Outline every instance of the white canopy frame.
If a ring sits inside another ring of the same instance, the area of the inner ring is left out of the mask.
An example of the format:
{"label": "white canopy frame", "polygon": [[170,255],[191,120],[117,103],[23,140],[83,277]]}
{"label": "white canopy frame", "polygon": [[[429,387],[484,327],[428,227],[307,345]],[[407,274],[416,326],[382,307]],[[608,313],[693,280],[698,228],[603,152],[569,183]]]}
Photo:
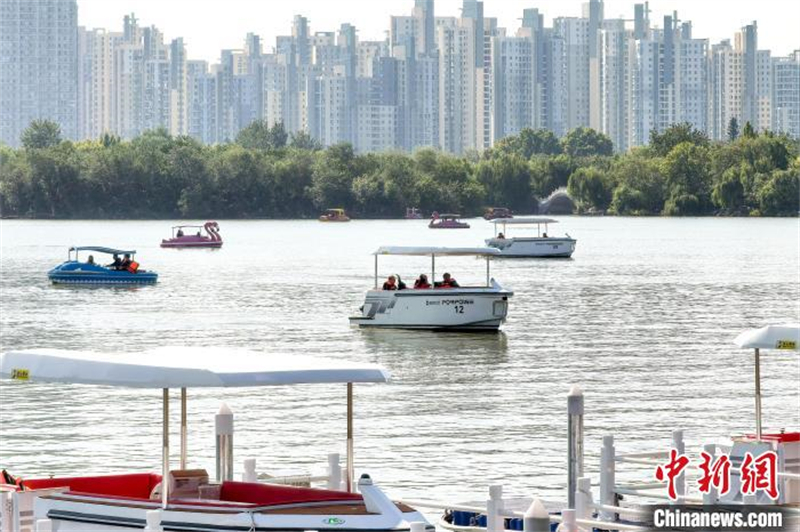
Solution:
{"label": "white canopy frame", "polygon": [[752,329],[745,331],[736,337],[734,343],[741,348],[754,348],[755,360],[754,366],[756,433],[756,438],[759,442],[762,437],[762,426],[760,353],[761,349],[771,349],[800,351],[800,324],[788,324],[784,325],[772,325],[763,327],[759,329]]}
{"label": "white canopy frame", "polygon": [[495,238],[498,234],[498,225],[502,225],[504,236],[507,231],[507,225],[536,225],[537,229],[537,237],[541,237],[541,225],[545,226],[544,234],[547,235],[548,231],[548,225],[551,224],[558,223],[558,220],[550,218],[512,218],[508,219],[496,219],[491,221],[494,224]]}
{"label": "white canopy frame", "polygon": [[492,257],[501,255],[500,251],[494,248],[483,247],[465,248],[429,247],[419,246],[382,246],[373,253],[374,257],[374,287],[376,291],[379,286],[379,256],[397,255],[404,256],[431,256],[431,277],[430,281],[432,286],[435,280],[436,264],[436,256],[468,256],[485,257],[486,261],[486,286],[489,287],[491,282],[490,271],[490,261]]}
{"label": "white canopy frame", "polygon": [[280,357],[234,348],[217,348],[163,347],[148,352],[111,354],[49,349],[7,352],[0,355],[0,377],[26,381],[105,385],[111,386],[162,389],[162,506],[167,509],[169,494],[170,454],[169,423],[169,388],[181,388],[180,466],[185,470],[187,463],[187,387],[240,387],[324,383],[347,383],[347,469],[346,488],[349,493],[354,490],[353,384],[357,382],[374,383],[388,382],[389,374],[382,366],[300,356]]}

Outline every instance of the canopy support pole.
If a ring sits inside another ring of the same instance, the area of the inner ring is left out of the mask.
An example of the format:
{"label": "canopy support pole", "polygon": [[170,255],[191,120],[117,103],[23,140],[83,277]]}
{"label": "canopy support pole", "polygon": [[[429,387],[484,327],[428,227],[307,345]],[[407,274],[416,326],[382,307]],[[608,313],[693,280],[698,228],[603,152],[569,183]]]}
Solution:
{"label": "canopy support pole", "polygon": [[490,285],[490,256],[486,255],[486,286],[489,287]]}
{"label": "canopy support pole", "polygon": [[378,288],[378,256],[376,253],[374,261],[375,262],[374,267],[374,289],[377,290]]}
{"label": "canopy support pole", "polygon": [[431,254],[431,263],[432,273],[430,282],[431,286],[435,286],[435,254]]}
{"label": "canopy support pole", "polygon": [[354,463],[353,432],[353,383],[347,383],[347,461],[347,465],[346,492],[354,492],[354,488],[353,484],[354,478]]}
{"label": "canopy support pole", "polygon": [[165,510],[168,504],[169,492],[169,473],[170,469],[169,458],[169,388],[163,388],[162,393],[162,429],[163,433],[162,438],[162,477],[161,484],[162,506]]}
{"label": "canopy support pole", "polygon": [[761,397],[760,374],[760,349],[755,347],[755,398],[756,420],[756,437],[757,441],[761,441],[762,435]]}
{"label": "canopy support pole", "polygon": [[180,420],[181,424],[180,437],[181,452],[180,453],[180,468],[183,470],[187,469],[187,453],[188,443],[187,420],[187,390],[184,386],[181,390],[181,413]]}

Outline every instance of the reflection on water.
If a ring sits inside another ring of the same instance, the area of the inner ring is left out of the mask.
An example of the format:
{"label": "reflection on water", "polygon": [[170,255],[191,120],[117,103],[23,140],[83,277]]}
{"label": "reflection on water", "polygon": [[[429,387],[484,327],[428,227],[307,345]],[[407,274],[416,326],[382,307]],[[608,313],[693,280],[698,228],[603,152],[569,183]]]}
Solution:
{"label": "reflection on water", "polygon": [[[88,222],[2,221],[0,273],[2,349],[49,347],[132,352],[164,345],[238,346],[284,356],[301,353],[381,363],[393,374],[391,384],[356,386],[356,465],[398,496],[427,496],[452,499],[484,499],[488,484],[505,483],[509,493],[560,498],[566,467],[565,395],[572,384],[580,384],[586,392],[587,470],[595,476],[601,437],[612,432],[621,451],[667,449],[671,429],[684,428],[691,449],[703,441],[753,429],[752,353],[734,348],[732,338],[743,328],[798,319],[800,296],[797,219],[634,219],[565,217],[561,227],[579,240],[574,260],[494,260],[491,275],[516,293],[510,302],[509,320],[498,335],[350,329],[346,318],[356,312],[373,280],[372,252],[380,245],[478,245],[492,232],[492,225],[476,219],[468,231],[429,231],[425,221],[355,221],[349,224],[270,221],[220,222],[225,245],[221,250],[173,250],[157,247],[172,222]],[[0,386],[0,465],[24,476],[156,469],[160,461],[160,391],[4,382]],[[345,386],[301,386],[289,388],[190,391],[190,465],[213,469],[213,416],[224,400],[236,414],[236,464],[256,456],[261,471],[320,470],[328,452],[344,452]],[[133,288],[59,288],[48,285],[45,272],[63,260],[68,246],[92,244],[134,248],[142,267],[160,272],[158,286]],[[775,428],[800,426],[800,358],[780,354],[762,358],[765,425]],[[484,262],[455,257],[437,259],[437,272],[450,271],[463,284],[483,281]],[[380,274],[400,273],[406,281],[431,268],[429,259],[401,257],[382,261]]]}

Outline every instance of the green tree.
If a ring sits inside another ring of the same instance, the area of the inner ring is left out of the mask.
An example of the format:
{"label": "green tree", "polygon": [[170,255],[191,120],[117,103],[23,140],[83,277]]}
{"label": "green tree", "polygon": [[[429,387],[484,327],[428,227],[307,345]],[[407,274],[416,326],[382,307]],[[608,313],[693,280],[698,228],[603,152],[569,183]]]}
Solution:
{"label": "green tree", "polygon": [[563,152],[572,157],[601,156],[609,156],[613,154],[613,144],[609,137],[590,128],[583,127],[579,127],[570,131],[562,140],[562,144]]}
{"label": "green tree", "polygon": [[516,135],[507,137],[499,141],[495,146],[494,151],[503,154],[515,154],[525,159],[529,159],[534,155],[556,155],[561,153],[561,146],[558,139],[552,131],[544,129],[539,129],[535,130],[528,128],[524,128]]}
{"label": "green tree", "polygon": [[645,150],[638,150],[624,156],[613,164],[612,171],[617,186],[614,190],[611,207],[611,211],[623,215],[653,215],[660,214],[664,208],[665,198],[665,182],[661,168],[661,160],[644,156]]}
{"label": "green tree", "polygon": [[594,209],[603,211],[607,210],[611,203],[613,196],[614,186],[607,174],[594,167],[583,167],[578,169],[570,175],[567,189],[569,194],[576,202],[581,209]]}
{"label": "green tree", "polygon": [[793,169],[777,171],[763,184],[758,193],[759,210],[762,215],[773,216],[796,216],[800,208],[800,164],[796,164]]}
{"label": "green tree", "polygon": [[322,149],[322,144],[311,136],[311,135],[304,131],[299,131],[292,134],[289,144],[290,147],[302,150],[317,151]]}
{"label": "green tree", "polygon": [[693,127],[690,123],[685,122],[668,127],[662,134],[655,130],[651,130],[650,134],[649,145],[658,157],[664,157],[677,145],[684,142],[688,142],[700,146],[709,146],[709,139],[706,133]]}
{"label": "green tree", "polygon": [[673,148],[663,162],[663,172],[665,177],[667,190],[667,197],[664,208],[664,214],[682,216],[707,214],[711,209],[710,177],[708,167],[708,149],[702,146],[697,146],[685,141]]}
{"label": "green tree", "polygon": [[481,161],[475,166],[475,174],[478,181],[486,192],[486,201],[492,205],[505,206],[518,211],[530,211],[533,203],[533,196],[531,186],[531,171],[527,161],[518,155],[505,155],[493,159]]}
{"label": "green tree", "polygon": [[743,129],[742,134],[745,138],[749,138],[751,139],[756,137],[757,136],[752,125],[749,121],[747,121]]}
{"label": "green tree", "polygon": [[270,127],[265,120],[258,120],[251,123],[239,132],[236,138],[235,143],[247,149],[253,149],[266,151],[279,149],[285,147],[287,143],[288,136],[282,123],[277,123]]}
{"label": "green tree", "polygon": [[727,136],[729,141],[732,142],[736,140],[739,136],[739,128],[738,121],[736,117],[732,117],[729,121],[727,129]]}
{"label": "green tree", "polygon": [[22,146],[27,149],[31,150],[36,149],[43,149],[57,146],[62,140],[60,126],[55,122],[48,120],[34,120],[24,131],[21,137]]}
{"label": "green tree", "polygon": [[354,202],[352,187],[353,181],[358,173],[356,158],[352,146],[347,143],[341,143],[330,147],[323,152],[314,167],[312,182],[310,189],[310,195],[315,205],[319,208],[350,208]]}

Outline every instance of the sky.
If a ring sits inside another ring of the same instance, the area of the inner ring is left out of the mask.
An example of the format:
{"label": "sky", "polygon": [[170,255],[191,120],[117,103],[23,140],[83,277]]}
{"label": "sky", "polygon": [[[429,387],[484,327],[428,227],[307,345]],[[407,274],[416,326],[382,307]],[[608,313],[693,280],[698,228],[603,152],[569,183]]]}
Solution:
{"label": "sky", "polygon": [[[103,28],[113,31],[121,31],[123,15],[134,12],[143,26],[155,25],[164,33],[166,41],[179,37],[184,37],[189,58],[217,62],[221,49],[242,49],[245,35],[249,32],[261,35],[266,53],[274,46],[276,36],[290,34],[293,16],[300,13],[309,19],[312,31],[335,31],[343,22],[350,22],[357,27],[360,40],[382,40],[387,35],[390,15],[409,15],[415,0],[78,0],[79,24],[88,28]],[[677,11],[680,21],[692,21],[694,37],[709,38],[712,44],[724,39],[732,39],[737,30],[754,20],[758,22],[759,48],[772,50],[773,55],[784,56],[800,48],[800,0],[650,0],[651,24],[661,26],[664,15]],[[580,16],[583,0],[484,0],[485,16],[498,18],[499,25],[507,28],[512,35],[516,30],[524,8],[537,7],[544,15],[548,27],[552,18],[562,16]],[[605,0],[605,18],[633,18],[633,4],[644,0]],[[436,16],[459,16],[462,0],[436,0]]]}

